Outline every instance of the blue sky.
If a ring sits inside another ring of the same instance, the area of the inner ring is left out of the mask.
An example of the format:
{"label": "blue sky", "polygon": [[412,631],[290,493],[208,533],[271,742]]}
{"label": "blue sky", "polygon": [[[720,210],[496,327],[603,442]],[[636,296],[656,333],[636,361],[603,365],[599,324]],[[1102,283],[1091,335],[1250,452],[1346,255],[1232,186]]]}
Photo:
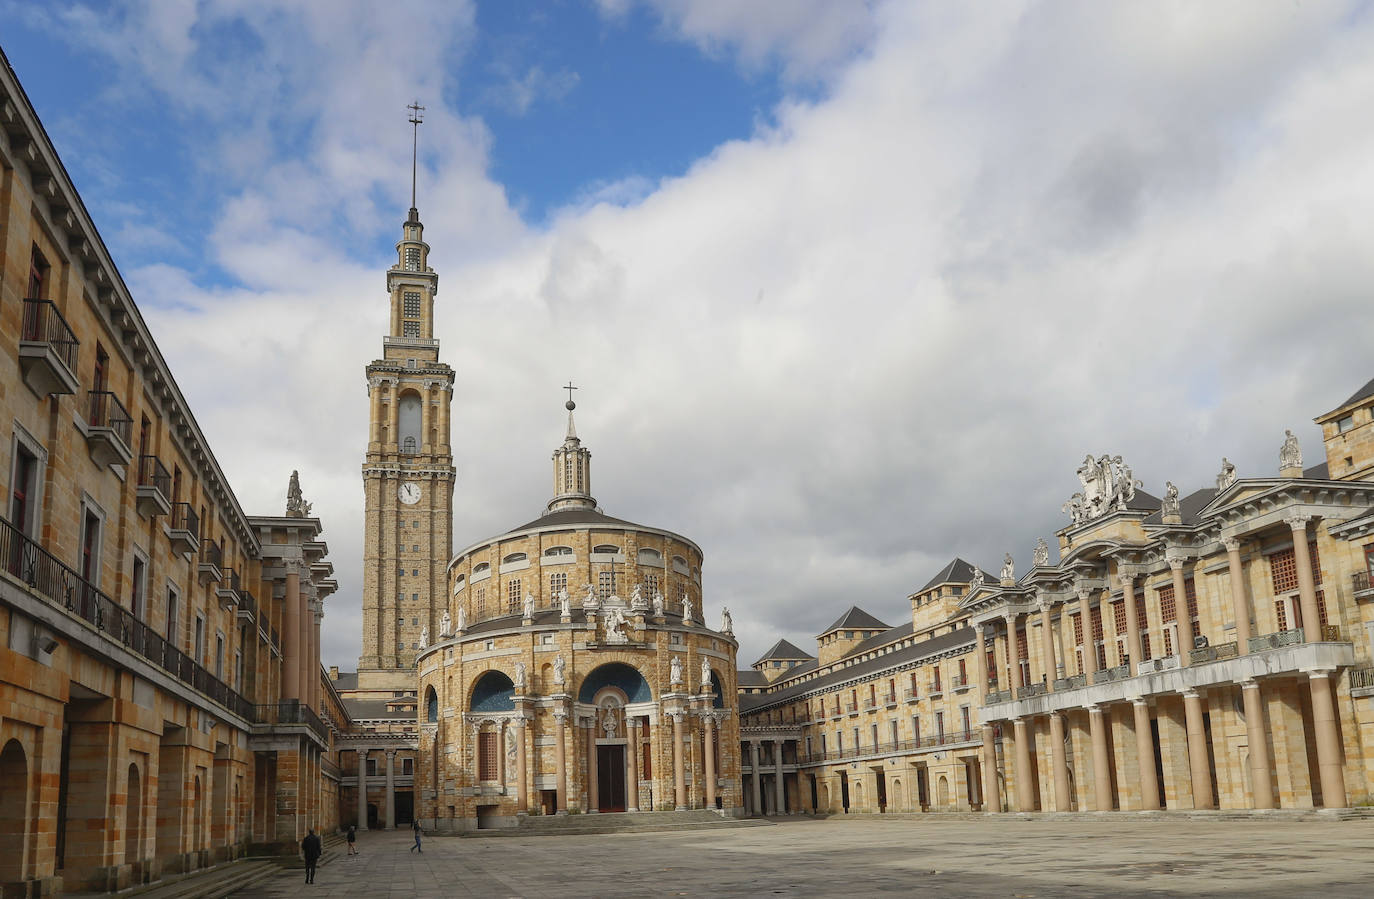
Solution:
{"label": "blue sky", "polygon": [[746,663],[782,636],[802,647],[851,603],[895,625],[910,613],[906,597],[956,555],[995,572],[1010,551],[1023,571],[1037,538],[1053,539],[1085,453],[1122,455],[1153,496],[1170,480],[1185,493],[1213,483],[1223,454],[1246,476],[1274,473],[1285,427],[1297,433],[1310,465],[1323,457],[1312,420],[1368,381],[1374,266],[1365,223],[1374,204],[1374,18],[1367,3],[1343,0],[920,3],[907,0],[575,0],[470,4],[461,0],[122,0],[108,4],[0,1],[0,37],[245,510],[279,512],[293,468],[323,521],[341,589],[326,605],[324,661],[351,667],[359,649],[365,365],[378,355],[386,323],[385,277],[408,201],[410,144],[404,105],[423,102],[421,211],[440,284],[435,320],[443,360],[455,366],[455,546],[468,545],[535,517],[548,501],[548,460],[564,429],[562,383],[578,382],[578,433],[594,453],[593,491],[608,514],[679,531],[702,545],[707,620],[729,605]]}

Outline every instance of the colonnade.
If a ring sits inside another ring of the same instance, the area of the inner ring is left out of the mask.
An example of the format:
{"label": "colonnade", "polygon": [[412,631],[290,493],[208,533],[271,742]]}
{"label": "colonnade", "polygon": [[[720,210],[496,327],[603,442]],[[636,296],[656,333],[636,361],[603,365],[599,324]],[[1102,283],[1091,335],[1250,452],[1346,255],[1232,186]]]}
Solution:
{"label": "colonnade", "polygon": [[383,805],[378,809],[378,820],[382,829],[394,829],[396,825],[396,786],[395,757],[399,749],[390,747],[378,749],[359,746],[356,750],[358,763],[357,784],[357,827],[360,831],[369,829],[367,810],[368,781],[367,764],[369,753],[382,752],[385,756],[385,768],[383,775],[376,775],[384,778],[385,790]]}
{"label": "colonnade", "polygon": [[322,701],[320,666],[320,627],[323,615],[323,603],[313,592],[308,565],[303,559],[286,559],[286,568],[282,642],[282,682],[280,694],[283,700],[297,700],[317,711]]}
{"label": "colonnade", "polygon": [[774,777],[773,794],[775,814],[787,814],[786,781],[784,759],[784,745],[789,742],[797,744],[796,738],[744,736],[742,742],[748,743],[750,764],[750,786],[751,810],[753,814],[763,815],[765,807],[763,797],[762,778],[766,772],[760,762],[759,747],[761,743],[772,744],[772,769]]}

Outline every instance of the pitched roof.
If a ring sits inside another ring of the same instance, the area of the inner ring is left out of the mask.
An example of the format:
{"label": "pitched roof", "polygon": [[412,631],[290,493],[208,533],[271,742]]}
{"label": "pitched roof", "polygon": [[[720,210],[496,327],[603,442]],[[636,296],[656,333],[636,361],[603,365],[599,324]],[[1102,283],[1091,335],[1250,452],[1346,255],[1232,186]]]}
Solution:
{"label": "pitched roof", "polygon": [[907,637],[913,633],[914,628],[912,622],[908,622],[875,635],[859,643],[843,657],[846,658],[866,652]]}
{"label": "pitched roof", "polygon": [[759,694],[744,694],[739,697],[739,709],[742,714],[762,707],[789,702],[800,696],[824,691],[829,687],[860,678],[968,644],[973,645],[975,637],[973,628],[968,626],[934,637],[920,643],[878,656],[867,661],[834,669],[820,676],[777,691]]}
{"label": "pitched roof", "polygon": [[870,630],[876,628],[886,630],[892,627],[855,606],[851,606],[845,613],[830,626],[822,631],[821,635],[827,634],[838,629],[853,629]]}
{"label": "pitched roof", "polygon": [[751,668],[737,670],[737,685],[742,688],[749,687],[764,687],[769,683],[767,679],[762,673]]}
{"label": "pitched roof", "polygon": [[1370,397],[1374,397],[1374,379],[1371,380],[1349,397],[1345,402],[1341,404],[1341,407],[1347,406]]}
{"label": "pitched roof", "polygon": [[[960,558],[956,557],[949,563],[924,586],[915,592],[922,593],[942,583],[968,583],[972,581],[976,569],[972,564]],[[991,576],[985,572],[985,579],[992,580]]]}
{"label": "pitched roof", "polygon": [[1329,478],[1329,473],[1328,464],[1324,461],[1303,471],[1303,478],[1312,479],[1324,480]]}
{"label": "pitched roof", "polygon": [[810,655],[784,639],[780,640],[753,664],[758,664],[765,661],[778,660],[804,660],[814,658]]}
{"label": "pitched roof", "polygon": [[[397,700],[358,700],[343,698],[343,703],[351,718],[355,720],[368,719],[415,720],[416,714],[415,710],[402,711],[391,707]],[[416,698],[411,698],[411,702],[417,702]]]}
{"label": "pitched roof", "polygon": [[356,689],[358,685],[358,676],[357,672],[340,672],[339,676],[332,681],[335,691],[347,691]]}
{"label": "pitched roof", "polygon": [[[1183,524],[1187,525],[1196,524],[1199,520],[1199,512],[1207,506],[1219,491],[1214,487],[1200,489],[1180,499],[1180,517]],[[1144,524],[1162,524],[1162,500],[1161,507],[1143,519]]]}

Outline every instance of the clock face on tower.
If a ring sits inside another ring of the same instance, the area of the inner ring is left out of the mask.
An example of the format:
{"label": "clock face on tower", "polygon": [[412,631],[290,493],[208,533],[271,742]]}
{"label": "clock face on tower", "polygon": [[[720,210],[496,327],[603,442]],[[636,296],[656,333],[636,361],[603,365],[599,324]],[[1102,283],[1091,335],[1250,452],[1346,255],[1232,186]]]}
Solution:
{"label": "clock face on tower", "polygon": [[420,501],[421,496],[421,491],[418,484],[411,482],[407,482],[400,485],[398,489],[398,497],[403,504],[412,505]]}

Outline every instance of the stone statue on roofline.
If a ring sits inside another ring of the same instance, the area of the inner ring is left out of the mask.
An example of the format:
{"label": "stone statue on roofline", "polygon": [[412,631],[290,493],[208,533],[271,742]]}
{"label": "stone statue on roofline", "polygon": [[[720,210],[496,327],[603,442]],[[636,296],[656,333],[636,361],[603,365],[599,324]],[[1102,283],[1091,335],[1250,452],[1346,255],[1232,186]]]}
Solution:
{"label": "stone statue on roofline", "polygon": [[533,617],[535,608],[535,598],[532,592],[527,591],[525,595],[523,607],[523,619],[530,619]]}
{"label": "stone statue on roofline", "polygon": [[1225,457],[1222,458],[1222,469],[1216,479],[1217,490],[1222,491],[1233,485],[1237,481],[1236,466]]}
{"label": "stone statue on roofline", "polygon": [[312,504],[304,501],[300,485],[298,470],[293,470],[291,474],[288,489],[286,509],[286,517],[299,518],[309,518],[311,513]]}
{"label": "stone statue on roofline", "polygon": [[1004,563],[1001,570],[1000,577],[1002,581],[1015,581],[1015,564],[1013,556],[1007,552],[1004,557]]}
{"label": "stone statue on roofline", "polygon": [[1180,508],[1179,489],[1170,481],[1166,481],[1166,488],[1162,503],[1161,512],[1163,516],[1180,516]]}
{"label": "stone statue on roofline", "polygon": [[1049,549],[1047,543],[1042,536],[1037,541],[1033,554],[1033,563],[1034,567],[1045,567],[1049,565]]}
{"label": "stone statue on roofline", "polygon": [[527,670],[524,661],[516,661],[514,667],[515,671],[514,686],[518,692],[523,693],[527,685]]}
{"label": "stone statue on roofline", "polygon": [[705,693],[712,690],[711,673],[710,661],[704,658],[701,663],[700,680],[700,692]]}
{"label": "stone statue on roofline", "polygon": [[1301,452],[1298,440],[1291,430],[1285,429],[1286,436],[1280,452],[1280,469],[1301,469],[1303,464]]}
{"label": "stone statue on roofline", "polygon": [[570,618],[571,614],[571,608],[569,595],[567,590],[564,588],[559,591],[558,598],[561,617],[565,619]]}
{"label": "stone statue on roofline", "polygon": [[983,571],[979,568],[975,566],[973,575],[970,582],[970,593],[974,592],[982,588],[985,584],[985,576]]}
{"label": "stone statue on roofline", "polygon": [[679,656],[675,655],[671,657],[670,668],[670,686],[680,686],[683,682],[681,661]]}
{"label": "stone statue on roofline", "polygon": [[733,626],[731,613],[728,607],[722,607],[722,614],[721,633],[733,636]]}
{"label": "stone statue on roofline", "polygon": [[429,630],[427,625],[424,625],[421,630],[419,642],[419,649],[423,650],[429,647]]}
{"label": "stone statue on roofline", "polygon": [[664,613],[664,598],[661,591],[655,591],[652,608],[655,617],[662,617]]}

